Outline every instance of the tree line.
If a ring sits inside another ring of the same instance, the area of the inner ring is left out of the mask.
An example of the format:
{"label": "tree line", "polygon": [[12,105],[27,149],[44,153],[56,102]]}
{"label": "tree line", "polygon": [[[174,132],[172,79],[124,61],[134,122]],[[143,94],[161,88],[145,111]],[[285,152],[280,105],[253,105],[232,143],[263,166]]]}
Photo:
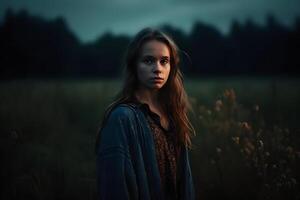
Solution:
{"label": "tree line", "polygon": [[[0,79],[27,78],[53,78],[88,77],[118,77],[122,71],[123,65],[123,57],[131,37],[127,35],[117,35],[107,32],[94,41],[86,43],[81,42],[68,26],[64,18],[60,17],[53,20],[47,20],[39,16],[34,16],[23,10],[17,12],[7,9],[4,19],[0,27],[0,50],[1,54],[0,65]],[[164,25],[160,27],[174,38],[180,49],[182,71],[188,76],[217,75],[289,75],[298,76],[300,63],[299,58],[300,46],[300,17],[295,18],[294,26],[290,27],[284,26],[272,15],[267,15],[265,25],[259,25],[249,19],[244,23],[233,21],[228,34],[223,34],[214,26],[197,21],[188,35],[178,28],[168,25]]]}

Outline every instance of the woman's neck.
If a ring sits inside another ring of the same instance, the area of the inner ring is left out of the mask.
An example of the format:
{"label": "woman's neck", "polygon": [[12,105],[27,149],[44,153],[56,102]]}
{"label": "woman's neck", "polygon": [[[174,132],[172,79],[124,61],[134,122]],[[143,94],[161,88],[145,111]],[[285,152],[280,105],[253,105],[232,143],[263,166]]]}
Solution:
{"label": "woman's neck", "polygon": [[160,103],[159,105],[158,95],[158,91],[154,90],[144,89],[145,88],[140,88],[135,92],[135,96],[139,102],[148,104],[151,107],[159,107]]}
{"label": "woman's neck", "polygon": [[161,124],[166,130],[169,129],[169,120],[165,112],[165,109],[164,111],[160,101],[159,100],[158,95],[158,91],[154,91],[145,89],[141,89],[136,91],[135,96],[136,98],[139,102],[148,104],[149,107],[151,111],[159,115]]}

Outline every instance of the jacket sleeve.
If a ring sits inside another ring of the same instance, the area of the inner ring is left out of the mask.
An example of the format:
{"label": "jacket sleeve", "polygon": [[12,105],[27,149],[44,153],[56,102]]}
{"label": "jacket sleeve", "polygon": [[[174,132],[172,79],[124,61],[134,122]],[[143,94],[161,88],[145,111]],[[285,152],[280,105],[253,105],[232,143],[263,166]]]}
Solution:
{"label": "jacket sleeve", "polygon": [[97,178],[97,191],[98,199],[104,200],[111,199],[138,199],[138,194],[135,174],[132,163],[132,159],[129,150],[129,135],[135,131],[133,124],[132,112],[129,108],[119,107],[114,110],[110,115],[105,125],[100,133],[100,138],[97,150],[96,168]]}
{"label": "jacket sleeve", "polygon": [[179,192],[180,199],[193,200],[195,199],[195,193],[193,180],[191,170],[189,159],[189,153],[187,147],[183,147],[181,153],[182,153],[180,165],[179,184],[180,190],[180,194]]}

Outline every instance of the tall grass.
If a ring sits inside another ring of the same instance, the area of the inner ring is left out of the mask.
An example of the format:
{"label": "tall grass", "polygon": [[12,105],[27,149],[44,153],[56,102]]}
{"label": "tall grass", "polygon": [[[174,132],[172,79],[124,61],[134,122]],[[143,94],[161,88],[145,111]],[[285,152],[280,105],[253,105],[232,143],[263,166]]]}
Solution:
{"label": "tall grass", "polygon": [[[201,199],[225,198],[232,199],[280,199],[284,197],[295,199],[299,197],[298,189],[299,175],[296,169],[299,165],[299,129],[298,120],[300,108],[300,86],[298,80],[257,79],[231,79],[186,80],[186,87],[193,104],[194,112],[191,116],[196,129],[197,135],[193,140],[194,148],[191,152],[191,160],[197,197]],[[94,142],[96,133],[105,108],[110,102],[120,86],[120,82],[113,80],[88,80],[82,81],[76,80],[20,81],[0,82],[0,106],[1,134],[0,138],[1,158],[1,181],[3,186],[0,199],[96,199]]]}

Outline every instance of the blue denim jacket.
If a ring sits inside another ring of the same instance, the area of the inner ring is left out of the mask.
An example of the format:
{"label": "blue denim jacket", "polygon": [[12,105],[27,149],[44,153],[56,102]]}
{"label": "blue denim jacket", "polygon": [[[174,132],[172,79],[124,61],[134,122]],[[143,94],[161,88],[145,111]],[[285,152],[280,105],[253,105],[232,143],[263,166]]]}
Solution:
{"label": "blue denim jacket", "polygon": [[[120,104],[111,112],[101,132],[97,150],[96,173],[97,171],[97,189],[98,199],[104,200],[109,199],[129,199],[138,200],[136,199],[149,200],[151,199],[156,200],[165,199],[161,190],[160,181],[160,176],[156,158],[154,140],[148,123],[142,111],[136,106],[132,104]],[[181,148],[181,154],[178,167],[179,169],[178,179],[179,193],[179,198],[186,200],[194,199],[194,189],[189,161],[187,147]]]}

